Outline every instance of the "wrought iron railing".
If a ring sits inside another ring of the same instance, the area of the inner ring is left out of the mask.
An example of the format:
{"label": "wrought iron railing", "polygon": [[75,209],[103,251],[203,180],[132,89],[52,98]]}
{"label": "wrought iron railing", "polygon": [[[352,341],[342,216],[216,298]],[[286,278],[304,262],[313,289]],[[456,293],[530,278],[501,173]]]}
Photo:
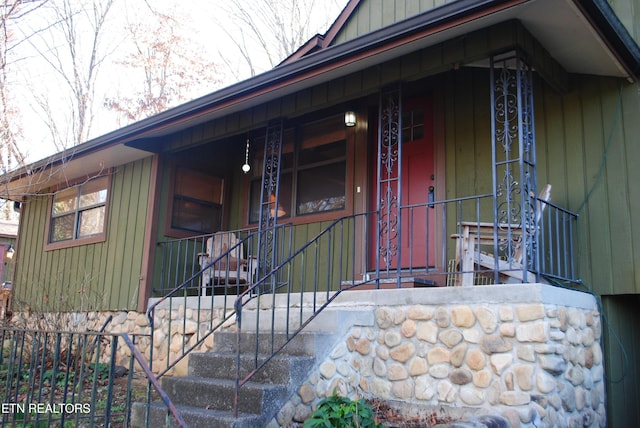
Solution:
{"label": "wrought iron railing", "polygon": [[[186,282],[193,276],[197,277],[201,267],[199,263],[199,255],[207,252],[207,240],[215,234],[204,234],[185,238],[164,240],[158,243],[158,253],[160,270],[158,279],[155,283],[152,292],[154,296],[161,297],[173,291],[177,286]],[[200,290],[200,285],[197,281],[193,281],[186,287],[180,287],[185,295],[198,295]],[[238,239],[242,240],[255,232],[257,228],[247,228],[231,231]],[[244,249],[246,254],[258,254],[254,249],[256,243],[251,239]]]}
{"label": "wrought iron railing", "polygon": [[[404,279],[428,279],[417,284],[432,285],[463,285],[463,277],[471,277],[471,285],[494,283],[513,278],[515,272],[520,272],[528,282],[543,281],[547,278],[578,283],[574,266],[575,255],[574,248],[576,215],[551,203],[532,197],[532,205],[546,204],[544,213],[535,224],[521,226],[500,224],[490,218],[495,206],[492,194],[399,207],[405,232],[399,227],[390,234],[388,229],[380,233],[385,224],[380,225],[378,213],[374,212],[339,218],[291,254],[288,258],[276,261],[273,269],[237,297],[235,305],[238,348],[237,363],[236,404],[239,400],[240,389],[246,383],[345,290],[365,286],[378,289],[385,281],[402,288]],[[241,348],[245,353],[247,348],[240,346],[245,329],[264,333],[250,336],[255,343],[249,347],[255,350],[254,366],[241,373]],[[393,250],[388,238],[384,249],[373,232],[394,237]],[[483,266],[481,255],[495,261],[494,266]],[[481,231],[488,230],[492,238],[490,245]],[[245,319],[250,310],[254,317],[249,323]],[[469,265],[462,263],[465,257],[471,260]],[[374,252],[367,252],[375,241]],[[269,348],[267,357],[259,355]],[[357,266],[368,266],[372,268],[362,270]],[[472,240],[475,232],[479,240]],[[493,257],[485,251],[493,251]]]}
{"label": "wrought iron railing", "polygon": [[[163,278],[170,278],[167,273],[181,272],[177,275],[178,284],[162,297],[153,302],[146,311],[151,329],[150,364],[159,379],[168,373],[192,351],[200,348],[211,335],[232,321],[235,315],[234,304],[236,296],[257,279],[262,271],[258,266],[254,277],[247,284],[236,281],[230,282],[231,277],[239,278],[241,269],[246,269],[239,263],[232,263],[231,254],[235,254],[242,247],[245,259],[252,259],[251,255],[258,254],[258,238],[254,228],[231,231],[239,239],[235,243],[227,246],[227,251],[218,257],[206,258],[202,265],[198,259],[198,254],[206,253],[206,240],[213,235],[204,235],[189,239],[167,241],[163,250],[167,260],[174,260],[178,265],[164,269]],[[280,236],[279,245],[272,253],[283,255],[290,247],[291,225],[285,224],[274,227],[271,232]],[[203,284],[203,278],[208,270],[219,272],[220,278],[212,279],[210,284]],[[173,341],[155,351],[153,342],[158,340]],[[176,256],[180,254],[193,256],[193,260],[186,264]]]}
{"label": "wrought iron railing", "polygon": [[[339,218],[308,239],[310,225],[277,225],[262,232],[262,240],[258,239],[258,231],[233,231],[241,239],[225,253],[202,264],[197,259],[199,253],[206,251],[206,236],[173,241],[162,251],[166,260],[175,260],[176,266],[166,266],[163,277],[183,282],[149,307],[148,314],[152,328],[152,339],[168,342],[159,353],[150,346],[154,372],[160,377],[167,373],[191,352],[198,349],[216,331],[235,323],[241,341],[243,328],[267,333],[253,336],[256,341],[270,341],[269,354],[275,355],[287,344],[275,339],[276,332],[291,340],[344,290],[360,287],[403,287],[405,282],[429,286],[476,285],[513,281],[520,282],[554,281],[577,282],[575,264],[576,215],[550,202],[532,197],[530,205],[534,211],[525,218],[536,218],[536,223],[504,224],[494,220],[496,200],[491,193],[399,207],[396,215],[400,222],[392,227],[383,221],[376,211]],[[241,246],[244,256],[257,255],[268,262],[257,260],[256,273],[247,284],[229,283],[232,270],[241,268],[231,263],[230,256]],[[255,367],[246,374],[238,372],[237,391],[271,358],[258,357],[257,350],[265,351],[264,344],[256,343]],[[202,287],[203,274],[211,268],[221,273],[221,287]],[[191,256],[191,267],[179,258],[179,254]],[[260,240],[274,246],[267,251],[259,245]],[[248,325],[249,310],[255,316]]]}
{"label": "wrought iron railing", "polygon": [[[308,241],[288,257],[281,260],[275,260],[274,267],[253,285],[238,296],[235,302],[237,337],[237,366],[235,406],[237,416],[240,390],[250,379],[276,355],[325,308],[335,299],[342,290],[343,282],[347,288],[371,282],[366,276],[357,274],[356,265],[357,252],[355,244],[358,233],[358,226],[366,224],[369,214],[361,214],[338,219]],[[241,346],[243,329],[265,333],[253,335],[255,343],[249,348],[254,349],[253,368],[241,365],[241,352],[246,352],[247,347]],[[255,316],[250,325],[244,322],[245,310],[249,304],[254,305],[250,308]],[[277,301],[283,297],[286,304],[281,306]],[[280,307],[284,313],[275,313]],[[280,340],[276,340],[276,333],[280,335]],[[373,282],[378,281],[378,274]],[[260,343],[266,341],[266,346]]]}
{"label": "wrought iron railing", "polygon": [[[157,396],[162,398],[166,396],[148,368],[145,360],[135,346],[142,340],[149,340],[145,335],[111,334],[100,332],[68,332],[19,329],[0,327],[0,398],[2,405],[0,416],[0,426],[95,426],[128,427],[131,423],[133,402],[148,403]],[[179,426],[186,426],[171,403],[165,398],[168,411]],[[148,377],[140,377],[135,368],[135,362]],[[130,355],[130,358],[123,359],[123,355]]]}

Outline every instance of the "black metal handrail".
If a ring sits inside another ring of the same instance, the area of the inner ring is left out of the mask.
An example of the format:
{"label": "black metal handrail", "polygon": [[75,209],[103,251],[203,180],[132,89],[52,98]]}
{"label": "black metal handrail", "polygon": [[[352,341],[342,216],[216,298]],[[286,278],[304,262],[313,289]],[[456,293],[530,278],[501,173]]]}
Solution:
{"label": "black metal handrail", "polygon": [[[186,335],[182,335],[182,343],[178,344],[179,352],[173,351],[175,359],[171,359],[171,351],[169,346],[166,347],[166,354],[161,356],[153,355],[156,326],[155,315],[158,310],[166,309],[170,313],[181,306],[183,311],[187,310],[189,296],[187,290],[192,289],[204,290],[204,286],[200,283],[203,273],[218,266],[225,265],[218,270],[224,272],[223,277],[228,279],[235,268],[237,278],[242,265],[238,264],[234,269],[229,269],[231,256],[242,246],[246,249],[247,254],[257,253],[257,234],[254,229],[244,229],[240,231],[232,231],[238,235],[245,231],[245,236],[216,258],[212,258],[204,265],[194,269],[181,283],[151,305],[146,312],[151,328],[150,367],[157,360],[166,362],[163,368],[155,368],[157,378],[164,376],[191,352],[200,347],[214,332],[218,330],[234,316],[234,308],[233,304],[242,284],[222,287],[223,295],[215,295],[212,289],[211,296],[200,295],[195,301],[195,307],[189,308],[193,310],[196,315],[195,323],[198,325],[192,337],[187,340]],[[166,337],[171,338],[175,328],[185,332],[187,326],[187,316],[175,320],[170,315],[167,320],[166,331]],[[290,227],[290,223],[275,226],[274,231],[281,231]],[[213,235],[203,235],[193,239],[202,239]],[[203,244],[202,250],[206,249]],[[181,303],[175,300],[179,299]]]}
{"label": "black metal handrail", "polygon": [[[371,282],[378,282],[380,275],[376,273],[374,281],[361,278],[356,279],[355,260],[355,245],[348,246],[344,245],[346,232],[351,242],[355,242],[356,234],[355,222],[359,219],[366,220],[371,213],[365,213],[338,218],[280,263],[276,263],[273,268],[254,284],[238,296],[234,304],[236,316],[237,338],[237,367],[235,395],[234,400],[237,418],[240,388],[250,380],[256,372],[267,364],[298,334],[343,291],[343,287],[335,287],[336,280],[340,283],[350,280],[351,284],[347,288]],[[267,329],[269,337],[268,352],[264,358],[258,358],[265,348],[260,346],[260,334],[255,335],[253,367],[245,376],[241,371],[242,336],[243,308],[251,301],[256,301],[256,331],[266,330],[260,320],[261,298],[265,294],[273,298],[269,306],[272,311],[266,322],[270,323]],[[285,316],[286,322],[284,328],[285,340],[276,344],[275,337],[276,330],[275,301],[277,294],[285,294],[289,303],[285,308]],[[311,314],[304,315],[302,301],[304,292],[314,292]],[[292,305],[292,280],[299,278],[300,288],[293,293],[299,294],[299,305]],[[294,307],[299,311],[296,326],[290,325],[290,316]],[[317,262],[321,256],[326,256],[326,270],[318,271]],[[315,300],[319,293],[325,294],[322,301]],[[348,255],[344,253],[345,248],[349,248]],[[307,259],[311,259],[311,265],[306,264]],[[324,242],[328,245],[325,254]],[[335,268],[339,274],[336,279]],[[313,278],[308,274],[313,272]],[[348,275],[343,278],[342,273]],[[305,288],[310,285],[310,289]]]}
{"label": "black metal handrail", "polygon": [[[175,421],[180,427],[187,427],[186,423],[169,397],[160,384],[158,380],[147,363],[144,357],[137,348],[135,344],[127,334],[122,334],[122,337],[126,345],[128,346],[133,357],[132,362],[133,364],[133,358],[138,363],[148,379],[149,383],[157,392],[168,411]],[[145,426],[149,426],[151,395],[151,388],[149,388],[147,392],[147,398],[145,404]]]}

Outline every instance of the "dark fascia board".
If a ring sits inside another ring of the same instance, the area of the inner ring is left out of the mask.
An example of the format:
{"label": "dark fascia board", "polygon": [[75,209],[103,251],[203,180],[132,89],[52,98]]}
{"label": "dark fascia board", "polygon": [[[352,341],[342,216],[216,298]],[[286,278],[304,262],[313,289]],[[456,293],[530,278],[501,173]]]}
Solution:
{"label": "dark fascia board", "polygon": [[[316,51],[287,64],[282,65],[257,76],[229,86],[151,117],[121,128],[72,148],[73,158],[117,144],[126,144],[136,147],[135,140],[144,140],[143,146],[150,151],[155,151],[153,141],[157,136],[147,135],[152,131],[166,130],[162,135],[172,134],[172,126],[184,120],[222,108],[260,91],[279,87],[296,82],[299,77],[311,72],[315,69],[326,68],[338,63],[342,65],[358,55],[379,47],[392,44],[397,41],[432,28],[446,28],[448,24],[465,19],[474,19],[499,10],[528,2],[530,0],[460,0],[417,15],[352,40]],[[619,54],[628,60],[627,69],[638,71],[640,63],[640,55],[635,54],[638,45],[624,37],[626,32],[604,0],[586,0],[577,3],[584,6],[585,11],[596,25],[600,25],[602,33],[612,39],[612,46],[623,50]],[[69,160],[64,151],[9,174],[12,180],[24,176],[29,171]]]}
{"label": "dark fascia board", "polygon": [[283,60],[279,65],[282,65],[290,63],[310,53],[315,49],[322,49],[331,44],[337,35],[354,12],[359,4],[361,0],[349,0],[349,1],[329,28],[324,35],[316,35],[307,42],[288,57]]}
{"label": "dark fascia board", "polygon": [[320,49],[324,47],[324,35],[316,34],[292,54],[276,66],[281,66],[285,64],[290,63],[302,57]]}
{"label": "dark fascia board", "polygon": [[608,43],[610,48],[618,55],[631,76],[636,80],[640,74],[640,48],[619,19],[610,5],[606,0],[573,0],[577,7],[582,10],[585,15],[590,21],[595,28],[599,30],[604,40]]}

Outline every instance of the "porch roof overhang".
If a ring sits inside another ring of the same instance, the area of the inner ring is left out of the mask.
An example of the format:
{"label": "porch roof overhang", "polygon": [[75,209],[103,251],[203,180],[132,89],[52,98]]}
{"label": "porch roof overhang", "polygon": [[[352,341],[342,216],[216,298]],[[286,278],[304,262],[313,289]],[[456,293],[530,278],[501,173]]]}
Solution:
{"label": "porch roof overhang", "polygon": [[332,80],[437,44],[507,21],[518,20],[547,51],[552,58],[567,72],[618,77],[635,80],[640,72],[640,50],[619,21],[605,0],[459,0],[340,44],[316,50],[291,62],[287,62],[267,72],[122,128],[4,175],[0,197],[13,200],[21,200],[25,194],[30,194],[64,181],[88,175],[100,170],[148,157],[150,152],[157,152],[165,138],[180,131]]}

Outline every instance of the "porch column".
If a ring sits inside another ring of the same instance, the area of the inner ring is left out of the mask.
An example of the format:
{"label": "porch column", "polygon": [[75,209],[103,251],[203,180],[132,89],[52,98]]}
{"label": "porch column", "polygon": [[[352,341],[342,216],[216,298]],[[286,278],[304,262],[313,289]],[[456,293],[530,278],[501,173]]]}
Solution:
{"label": "porch column", "polygon": [[[401,247],[402,225],[399,207],[402,199],[401,190],[402,164],[402,135],[402,103],[401,84],[381,92],[379,105],[377,165],[377,205],[378,213],[376,225],[376,272],[379,279],[379,272],[395,270],[400,271],[401,267]],[[398,289],[402,285],[398,274]]]}
{"label": "porch column", "polygon": [[[269,123],[266,130],[264,161],[263,165],[259,220],[258,249],[258,276],[262,278],[276,266],[277,233],[276,228],[278,215],[280,174],[280,165],[282,150],[283,128],[283,120],[277,120]],[[277,280],[272,275],[262,291],[274,291]]]}
{"label": "porch column", "polygon": [[[509,270],[522,270],[524,283],[532,280],[532,272],[536,272],[536,280],[539,280],[537,245],[536,205],[537,187],[533,92],[532,83],[532,70],[521,51],[512,52],[491,56],[490,62],[492,138],[494,233],[494,254],[501,254],[506,259]],[[495,257],[495,281],[498,282],[498,257]],[[522,263],[514,263],[515,254],[522,255]]]}

